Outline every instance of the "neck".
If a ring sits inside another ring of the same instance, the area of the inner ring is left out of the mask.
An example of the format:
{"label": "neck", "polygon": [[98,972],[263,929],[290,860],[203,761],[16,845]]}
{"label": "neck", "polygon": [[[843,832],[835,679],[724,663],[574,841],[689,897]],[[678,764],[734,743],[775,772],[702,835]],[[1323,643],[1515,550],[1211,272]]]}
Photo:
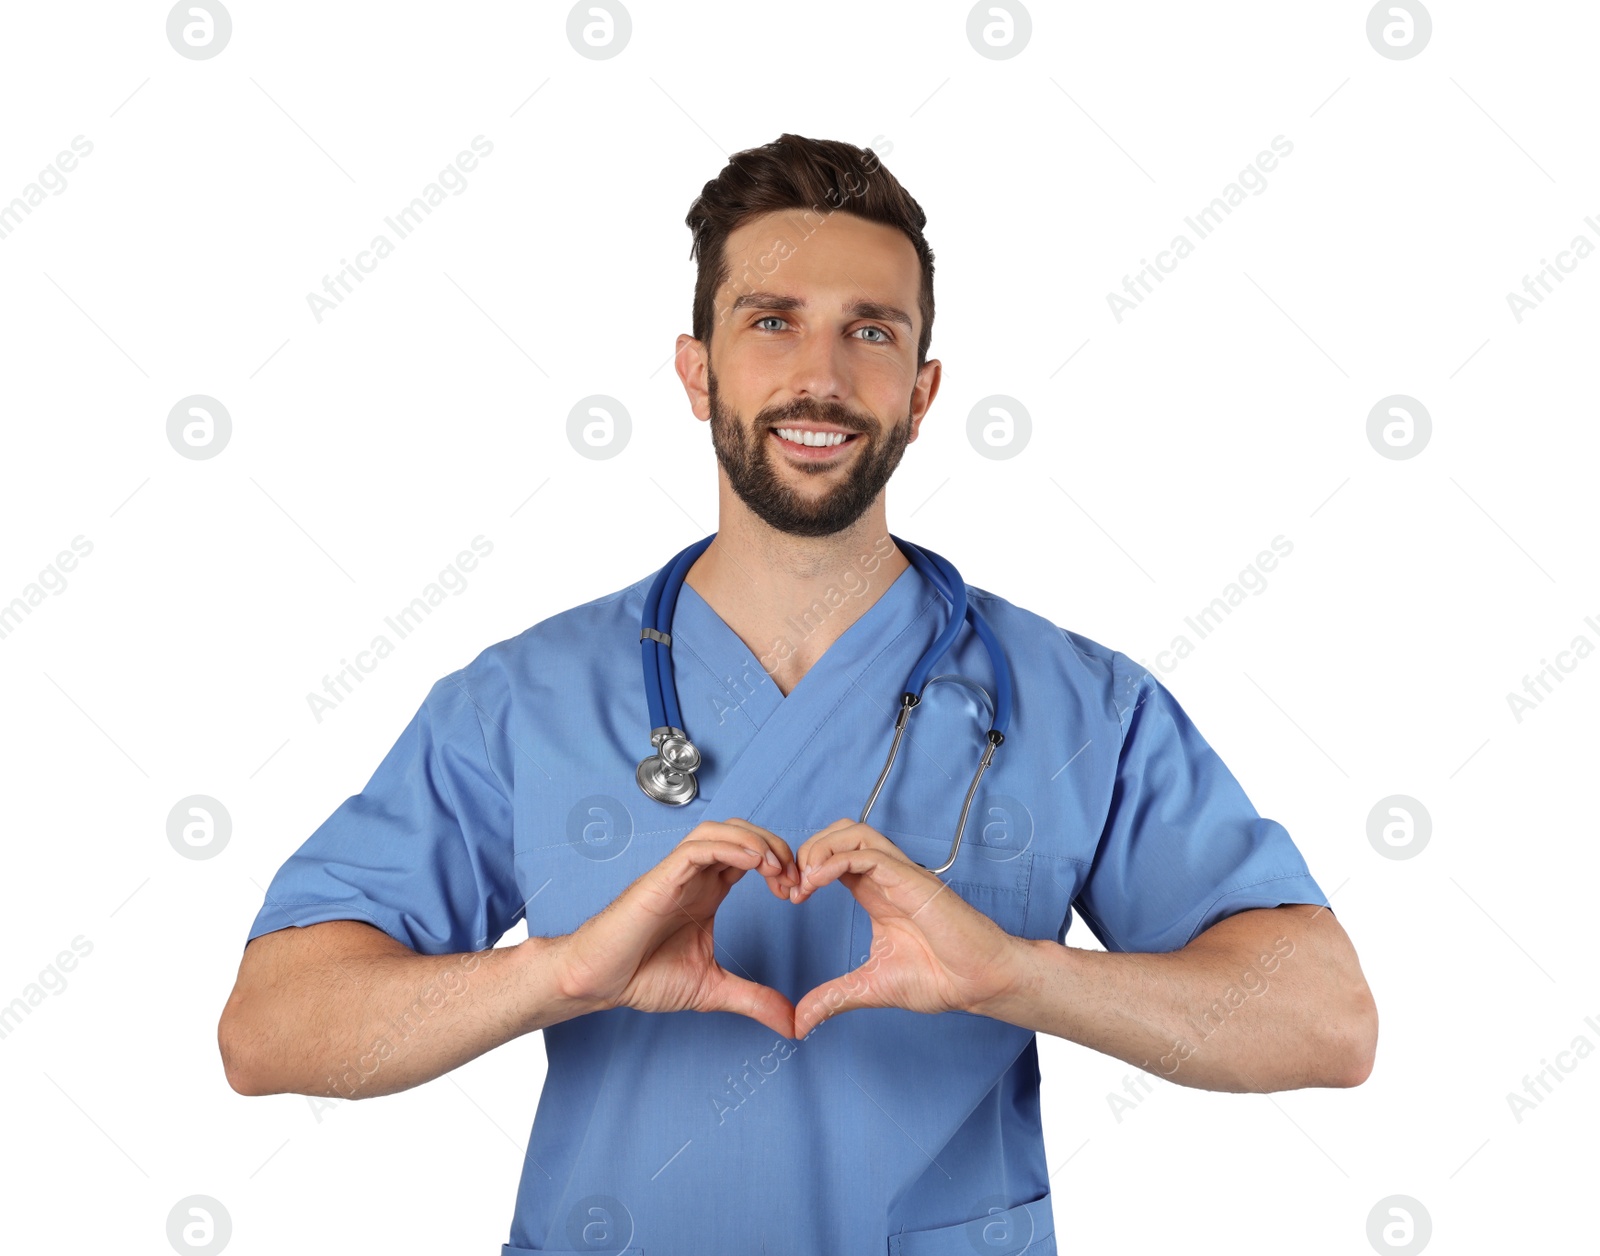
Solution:
{"label": "neck", "polygon": [[882,496],[873,507],[848,529],[825,537],[797,537],[772,529],[737,501],[737,509],[722,508],[717,537],[690,569],[685,579],[750,649],[786,695],[822,653],[876,602],[910,563],[889,538]]}

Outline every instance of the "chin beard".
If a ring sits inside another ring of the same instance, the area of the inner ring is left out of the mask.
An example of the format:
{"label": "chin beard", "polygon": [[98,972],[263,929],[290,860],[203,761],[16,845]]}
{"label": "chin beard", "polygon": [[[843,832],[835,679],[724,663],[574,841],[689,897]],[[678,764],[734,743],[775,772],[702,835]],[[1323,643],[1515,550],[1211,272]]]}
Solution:
{"label": "chin beard", "polygon": [[791,485],[767,421],[748,428],[718,405],[713,391],[711,424],[713,443],[719,462],[736,495],[755,515],[774,530],[793,536],[818,537],[835,535],[851,527],[873,506],[902,457],[910,436],[911,417],[879,434],[861,433],[857,438],[858,447],[842,472],[824,468],[807,480],[833,474],[837,480],[819,495],[809,495]]}

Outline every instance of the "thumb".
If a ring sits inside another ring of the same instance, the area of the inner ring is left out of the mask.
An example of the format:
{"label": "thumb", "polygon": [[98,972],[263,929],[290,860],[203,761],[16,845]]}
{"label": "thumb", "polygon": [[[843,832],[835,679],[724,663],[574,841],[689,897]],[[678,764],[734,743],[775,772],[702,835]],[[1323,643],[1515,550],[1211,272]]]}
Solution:
{"label": "thumb", "polygon": [[770,987],[722,971],[720,977],[698,1009],[702,1011],[725,1011],[752,1018],[786,1038],[794,1037],[795,1011],[793,1004],[780,992]]}
{"label": "thumb", "polygon": [[827,1019],[842,1012],[863,1008],[886,1006],[882,1002],[872,997],[869,983],[862,978],[858,969],[822,984],[803,996],[796,1010],[794,1021],[794,1036],[798,1039],[804,1038],[818,1025]]}

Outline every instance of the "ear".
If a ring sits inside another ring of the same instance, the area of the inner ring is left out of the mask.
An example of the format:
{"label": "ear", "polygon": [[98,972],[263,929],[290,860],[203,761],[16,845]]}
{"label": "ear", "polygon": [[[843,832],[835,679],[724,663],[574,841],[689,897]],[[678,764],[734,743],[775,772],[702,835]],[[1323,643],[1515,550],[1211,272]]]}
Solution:
{"label": "ear", "polygon": [[709,361],[707,347],[688,333],[678,335],[676,342],[674,366],[690,401],[692,411],[699,420],[710,422],[708,378]]}
{"label": "ear", "polygon": [[912,392],[910,409],[911,421],[910,441],[915,441],[920,433],[920,426],[938,391],[942,373],[942,363],[936,359],[929,359],[919,372]]}

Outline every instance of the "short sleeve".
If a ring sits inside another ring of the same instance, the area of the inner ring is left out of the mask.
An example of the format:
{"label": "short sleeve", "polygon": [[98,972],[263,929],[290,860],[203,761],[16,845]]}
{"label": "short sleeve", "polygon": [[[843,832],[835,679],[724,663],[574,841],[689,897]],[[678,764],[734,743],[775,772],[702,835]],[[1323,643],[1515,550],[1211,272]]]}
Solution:
{"label": "short sleeve", "polygon": [[489,948],[524,914],[514,872],[512,809],[508,791],[490,764],[480,717],[463,669],[438,681],[360,793],[347,797],[282,866],[266,891],[265,902],[250,929],[249,939],[287,926],[350,918],[371,923],[420,954],[458,953]]}
{"label": "short sleeve", "polygon": [[1260,816],[1231,772],[1199,732],[1175,698],[1156,677],[1117,653],[1113,660],[1119,692],[1133,695],[1129,706],[1120,712],[1123,733],[1109,809],[1091,867],[1074,905],[1108,951],[1165,953],[1181,948],[1214,923],[1241,910],[1293,903],[1328,904],[1292,838],[1280,823]]}

